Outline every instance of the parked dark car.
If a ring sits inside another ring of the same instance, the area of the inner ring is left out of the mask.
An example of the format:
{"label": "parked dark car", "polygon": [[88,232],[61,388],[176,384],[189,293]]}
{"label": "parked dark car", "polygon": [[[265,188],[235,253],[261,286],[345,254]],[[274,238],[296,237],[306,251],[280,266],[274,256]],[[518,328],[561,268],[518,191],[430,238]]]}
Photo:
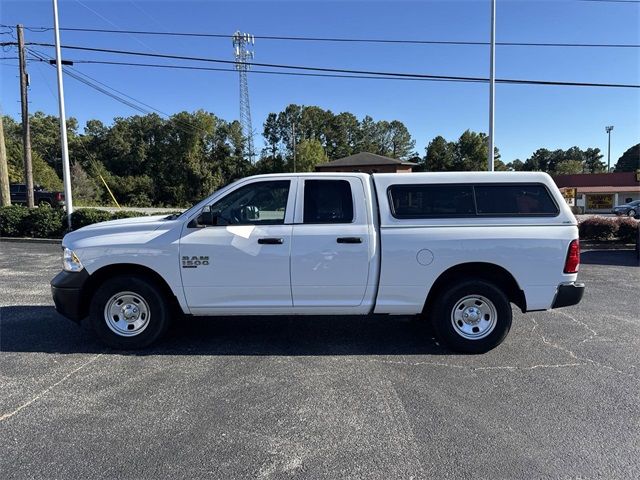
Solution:
{"label": "parked dark car", "polygon": [[612,213],[616,215],[626,215],[630,217],[636,217],[640,216],[640,200],[636,200],[622,205],[616,206],[612,209]]}
{"label": "parked dark car", "polygon": [[[64,206],[64,194],[61,192],[55,192],[47,191],[43,188],[39,186],[34,186],[34,204],[39,206],[48,207],[60,207]],[[22,204],[26,205],[27,201],[27,189],[25,184],[10,184],[10,196],[12,204]]]}

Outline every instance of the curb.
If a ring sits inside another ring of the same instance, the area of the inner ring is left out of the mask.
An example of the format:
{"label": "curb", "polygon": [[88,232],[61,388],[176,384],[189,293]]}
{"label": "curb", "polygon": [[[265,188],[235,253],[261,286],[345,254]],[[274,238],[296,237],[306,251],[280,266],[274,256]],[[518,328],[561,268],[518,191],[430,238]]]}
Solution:
{"label": "curb", "polygon": [[60,244],[63,239],[45,239],[41,238],[19,237],[0,237],[0,242],[23,242],[30,243],[53,244]]}
{"label": "curb", "polygon": [[633,243],[624,244],[620,243],[600,243],[580,242],[580,251],[599,250],[635,250],[637,246]]}

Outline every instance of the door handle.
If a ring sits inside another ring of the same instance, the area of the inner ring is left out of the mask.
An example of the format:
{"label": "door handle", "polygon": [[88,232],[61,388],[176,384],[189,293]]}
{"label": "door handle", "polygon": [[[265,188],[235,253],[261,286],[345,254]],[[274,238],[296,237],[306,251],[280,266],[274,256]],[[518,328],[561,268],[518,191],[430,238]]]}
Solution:
{"label": "door handle", "polygon": [[338,237],[337,239],[337,243],[341,243],[356,244],[362,243],[362,239],[359,237]]}
{"label": "door handle", "polygon": [[259,238],[258,241],[259,244],[263,244],[274,245],[283,244],[285,239],[281,238]]}

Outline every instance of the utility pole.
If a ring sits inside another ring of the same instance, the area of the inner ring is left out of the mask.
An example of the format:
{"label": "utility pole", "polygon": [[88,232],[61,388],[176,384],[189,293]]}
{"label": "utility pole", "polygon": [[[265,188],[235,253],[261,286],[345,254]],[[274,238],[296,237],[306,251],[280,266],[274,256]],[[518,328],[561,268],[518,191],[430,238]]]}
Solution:
{"label": "utility pole", "polygon": [[490,54],[490,78],[489,125],[488,171],[494,171],[494,128],[495,118],[494,114],[495,108],[495,28],[496,24],[495,20],[496,0],[491,0],[491,31]]}
{"label": "utility pole", "polygon": [[607,126],[606,125],[605,130],[608,135],[608,153],[607,158],[608,156],[607,167],[607,173],[611,172],[610,171],[610,159],[611,139],[611,132],[614,128],[614,126]]}
{"label": "utility pole", "polygon": [[7,158],[4,137],[2,113],[0,111],[0,206],[9,206],[11,205]]}
{"label": "utility pole", "polygon": [[20,23],[17,27],[19,58],[19,68],[20,78],[22,125],[23,147],[24,176],[26,187],[26,197],[27,207],[34,208],[34,190],[32,166],[31,144],[28,105],[28,90],[29,82],[28,75],[26,71],[26,59],[24,41],[23,27]]}
{"label": "utility pole", "polygon": [[68,229],[72,229],[71,215],[73,211],[72,192],[71,188],[69,159],[64,97],[64,93],[62,73],[62,63],[60,43],[58,12],[57,0],[53,0],[54,26],[56,61],[58,92],[60,123],[60,133],[62,154],[63,172],[63,180]]}
{"label": "utility pole", "polygon": [[295,122],[293,122],[292,125],[292,137],[293,157],[293,171],[295,174],[296,170],[296,145],[295,126]]}

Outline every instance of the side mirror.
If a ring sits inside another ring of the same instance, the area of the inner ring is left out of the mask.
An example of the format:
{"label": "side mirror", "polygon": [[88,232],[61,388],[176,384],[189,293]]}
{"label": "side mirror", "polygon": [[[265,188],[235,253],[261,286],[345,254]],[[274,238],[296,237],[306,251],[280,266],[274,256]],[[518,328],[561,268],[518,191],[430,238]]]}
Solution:
{"label": "side mirror", "polygon": [[199,216],[190,222],[188,226],[190,228],[200,228],[208,226],[213,226],[217,225],[217,217],[216,213],[212,211],[210,206],[204,206]]}

